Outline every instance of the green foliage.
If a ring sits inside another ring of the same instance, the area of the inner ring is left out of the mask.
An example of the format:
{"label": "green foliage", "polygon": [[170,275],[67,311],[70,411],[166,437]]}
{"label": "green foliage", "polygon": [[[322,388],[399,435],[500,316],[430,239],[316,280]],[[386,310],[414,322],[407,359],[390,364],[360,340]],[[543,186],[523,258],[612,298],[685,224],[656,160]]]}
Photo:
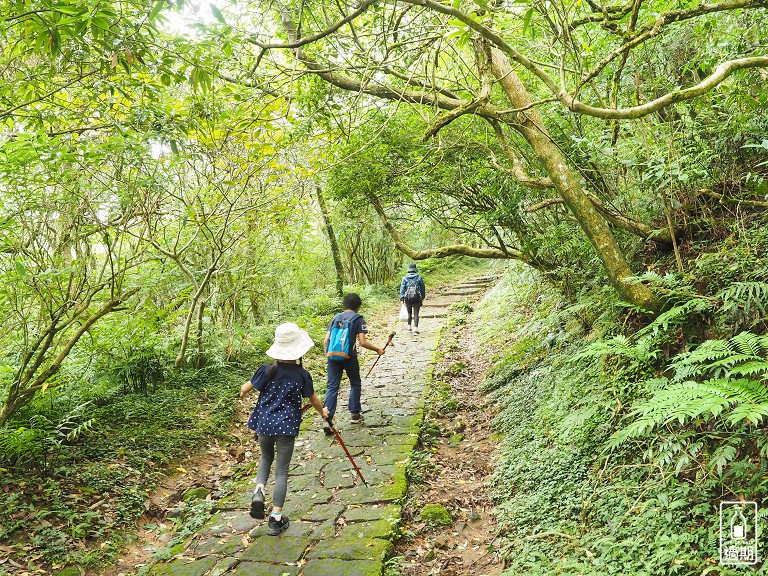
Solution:
{"label": "green foliage", "polygon": [[[744,422],[757,426],[768,413],[768,389],[764,382],[768,369],[768,337],[743,332],[728,340],[709,340],[692,350],[680,354],[674,358],[670,365],[673,377],[654,380],[653,385],[657,389],[652,397],[636,406],[630,417],[634,422],[615,434],[609,445],[616,446],[630,438],[644,436],[659,426],[673,423],[684,424],[691,421],[721,421],[733,425]],[[720,470],[725,461],[736,456],[736,450],[719,448],[715,459]]]}
{"label": "green foliage", "polygon": [[768,283],[762,282],[750,281],[748,282],[734,282],[718,292],[716,296],[722,303],[720,313],[726,316],[729,323],[733,325],[735,330],[742,328],[750,329],[763,322],[768,315],[764,303],[768,297]]}
{"label": "green foliage", "polygon": [[[96,567],[113,558],[128,537],[136,519],[144,514],[147,495],[163,477],[169,466],[206,446],[208,442],[227,433],[236,405],[236,392],[245,375],[240,372],[211,367],[202,370],[173,373],[150,394],[140,392],[116,393],[110,387],[99,397],[86,387],[82,391],[91,401],[58,415],[66,399],[51,394],[28,408],[35,428],[18,419],[0,431],[2,466],[14,466],[4,469],[0,486],[0,539],[10,543],[18,558],[34,555],[47,564],[74,564]],[[111,544],[100,547],[107,538]]]}
{"label": "green foliage", "polygon": [[[719,297],[700,298],[684,278],[659,275],[653,279],[667,294],[668,309],[652,322],[638,325],[630,336],[620,332],[610,311],[593,309],[580,300],[568,306],[537,307],[536,302],[548,298],[523,275],[501,282],[477,308],[469,324],[482,329],[489,316],[513,320],[499,333],[484,330],[485,345],[494,350],[494,363],[481,387],[500,410],[494,424],[503,437],[493,478],[501,537],[497,543],[506,561],[506,572],[543,575],[568,574],[699,574],[708,569],[717,550],[717,500],[761,498],[767,488],[758,459],[764,451],[763,433],[746,420],[764,418],[766,337],[751,332],[692,345],[719,307]],[[653,434],[617,438],[638,415],[626,416],[626,407],[652,406]],[[703,406],[721,406],[717,418]],[[554,326],[563,327],[557,337],[549,335]],[[610,300],[602,299],[603,305],[611,308]],[[631,314],[621,321],[632,323]],[[614,448],[604,450],[610,440]]]}
{"label": "green foliage", "polygon": [[92,418],[85,419],[85,413],[90,401],[77,406],[55,422],[51,420],[43,414],[35,414],[29,418],[28,425],[14,428],[0,428],[0,465],[12,466],[20,469],[33,468],[45,472],[49,472],[54,469],[67,446],[91,430],[95,424]]}

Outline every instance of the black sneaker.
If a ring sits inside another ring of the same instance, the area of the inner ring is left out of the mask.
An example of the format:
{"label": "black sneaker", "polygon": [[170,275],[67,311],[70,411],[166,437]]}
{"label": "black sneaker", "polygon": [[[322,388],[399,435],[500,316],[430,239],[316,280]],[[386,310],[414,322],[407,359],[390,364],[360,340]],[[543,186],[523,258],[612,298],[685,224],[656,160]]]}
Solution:
{"label": "black sneaker", "polygon": [[362,423],[363,419],[361,413],[352,413],[351,416],[351,422],[354,424],[358,424]]}
{"label": "black sneaker", "polygon": [[275,536],[280,534],[288,528],[290,522],[287,516],[283,515],[280,520],[275,519],[272,515],[269,516],[267,534],[271,536]]}
{"label": "black sneaker", "polygon": [[325,421],[323,425],[323,432],[328,436],[334,435],[330,424],[326,421]]}
{"label": "black sneaker", "polygon": [[254,493],[251,500],[250,516],[255,519],[264,519],[264,505],[265,499],[263,491],[261,489],[257,489]]}

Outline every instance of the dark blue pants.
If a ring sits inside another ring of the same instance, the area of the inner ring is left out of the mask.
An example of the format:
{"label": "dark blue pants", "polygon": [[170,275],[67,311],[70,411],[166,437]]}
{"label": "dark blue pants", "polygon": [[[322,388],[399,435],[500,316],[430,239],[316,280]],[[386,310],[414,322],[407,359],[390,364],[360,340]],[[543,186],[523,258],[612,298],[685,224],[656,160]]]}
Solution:
{"label": "dark blue pants", "polygon": [[338,391],[343,373],[346,372],[350,382],[349,407],[350,412],[358,414],[361,410],[361,381],[359,364],[357,355],[356,354],[343,361],[327,360],[327,382],[324,402],[324,406],[328,408],[331,419],[336,412]]}

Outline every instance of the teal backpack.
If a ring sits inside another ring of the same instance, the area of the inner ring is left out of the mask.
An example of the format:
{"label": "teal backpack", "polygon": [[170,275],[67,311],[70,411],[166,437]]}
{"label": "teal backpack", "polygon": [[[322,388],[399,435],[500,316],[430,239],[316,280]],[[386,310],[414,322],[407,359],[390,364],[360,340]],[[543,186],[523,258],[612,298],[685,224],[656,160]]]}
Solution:
{"label": "teal backpack", "polygon": [[327,352],[326,353],[327,359],[338,361],[343,361],[349,358],[354,345],[350,338],[350,334],[352,325],[361,315],[357,314],[348,320],[340,321],[336,321],[331,328]]}

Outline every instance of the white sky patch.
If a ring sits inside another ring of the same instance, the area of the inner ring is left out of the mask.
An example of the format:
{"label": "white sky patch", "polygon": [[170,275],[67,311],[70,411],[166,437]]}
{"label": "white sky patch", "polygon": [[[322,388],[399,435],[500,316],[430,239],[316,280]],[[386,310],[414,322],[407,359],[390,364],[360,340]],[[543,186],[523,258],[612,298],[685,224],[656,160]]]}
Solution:
{"label": "white sky patch", "polygon": [[199,31],[195,29],[194,25],[201,23],[205,25],[211,25],[217,21],[212,12],[211,5],[218,7],[216,3],[203,2],[192,1],[185,4],[183,10],[179,11],[174,9],[163,12],[163,16],[168,20],[164,26],[167,30],[175,34],[191,36],[196,35]]}
{"label": "white sky patch", "polygon": [[156,141],[152,141],[150,147],[150,153],[151,157],[155,160],[159,160],[161,157],[169,155],[171,151],[170,147],[160,142]]}

